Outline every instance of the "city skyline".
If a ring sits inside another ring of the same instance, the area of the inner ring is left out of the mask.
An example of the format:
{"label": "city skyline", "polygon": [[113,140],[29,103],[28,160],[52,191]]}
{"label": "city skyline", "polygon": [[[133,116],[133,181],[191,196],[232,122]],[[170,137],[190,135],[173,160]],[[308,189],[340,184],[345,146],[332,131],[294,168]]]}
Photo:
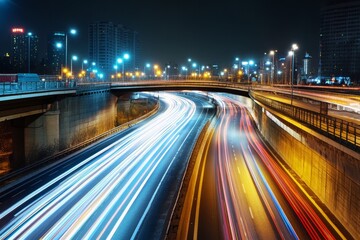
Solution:
{"label": "city skyline", "polygon": [[51,7],[51,3],[40,0],[29,2],[11,1],[2,1],[0,5],[2,16],[0,20],[1,37],[0,50],[3,55],[9,47],[10,37],[7,36],[12,26],[19,26],[36,33],[39,37],[41,52],[45,50],[46,36],[52,31],[65,31],[73,27],[78,29],[78,36],[70,41],[69,50],[80,55],[88,55],[88,26],[91,22],[100,20],[117,22],[138,31],[143,44],[143,51],[144,61],[161,62],[185,62],[188,56],[198,61],[207,64],[213,63],[228,64],[237,56],[244,58],[258,58],[264,53],[277,48],[279,52],[286,54],[292,43],[297,42],[300,47],[299,51],[302,55],[308,52],[314,57],[314,62],[317,62],[319,47],[319,19],[320,9],[324,2],[312,2],[308,0],[296,5],[295,10],[286,1],[265,2],[257,1],[250,3],[239,3],[235,1],[227,1],[220,4],[201,2],[203,1],[177,3],[172,2],[168,3],[159,1],[150,3],[144,2],[126,3],[117,6],[108,1],[100,3],[93,1],[81,6],[77,3],[69,4],[65,1],[55,7]]}

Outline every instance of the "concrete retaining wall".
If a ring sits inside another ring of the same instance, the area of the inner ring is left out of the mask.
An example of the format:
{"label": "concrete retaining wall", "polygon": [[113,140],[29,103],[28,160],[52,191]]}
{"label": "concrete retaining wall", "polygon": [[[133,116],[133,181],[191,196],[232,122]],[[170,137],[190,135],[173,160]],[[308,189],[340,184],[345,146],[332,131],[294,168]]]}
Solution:
{"label": "concrete retaining wall", "polygon": [[360,154],[348,149],[337,143],[295,122],[273,112],[270,114],[259,105],[254,104],[253,109],[255,117],[261,132],[268,142],[286,162],[338,219],[356,239],[360,239]]}

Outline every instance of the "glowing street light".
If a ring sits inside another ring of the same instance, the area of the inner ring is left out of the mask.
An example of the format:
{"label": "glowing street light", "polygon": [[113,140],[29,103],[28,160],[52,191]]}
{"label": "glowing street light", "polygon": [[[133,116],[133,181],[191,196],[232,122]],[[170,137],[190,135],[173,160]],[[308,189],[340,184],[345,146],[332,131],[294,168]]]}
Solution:
{"label": "glowing street light", "polygon": [[28,35],[28,73],[30,73],[30,55],[31,57],[30,50],[30,40],[32,36],[32,32],[28,32],[27,37]]}
{"label": "glowing street light", "polygon": [[86,66],[88,64],[88,60],[86,59],[84,59],[82,63],[82,68],[81,68],[83,72],[83,67],[84,63]]}
{"label": "glowing street light", "polygon": [[71,59],[71,65],[70,72],[72,76],[73,74],[72,63],[73,61],[77,61],[78,59],[79,58],[75,55],[73,55]]}
{"label": "glowing street light", "polygon": [[64,45],[60,42],[56,42],[55,44],[56,48],[61,49],[63,46]]}
{"label": "glowing street light", "polygon": [[182,66],[182,71],[185,71],[185,79],[187,79],[188,72],[188,68],[186,66]]}
{"label": "glowing street light", "polygon": [[293,57],[292,58],[292,65],[291,72],[292,70],[291,79],[291,106],[293,103],[293,91],[294,75],[295,67],[294,67],[295,51],[298,50],[298,45],[296,44],[292,44],[291,51],[289,51],[289,56]]}
{"label": "glowing street light", "polygon": [[115,76],[117,76],[117,73],[118,67],[119,66],[115,65],[112,67],[114,68],[116,73],[115,72]]}
{"label": "glowing street light", "polygon": [[125,76],[124,65],[124,60],[128,60],[130,57],[131,56],[127,53],[126,52],[123,56],[123,58],[119,58],[117,59],[117,63],[122,64],[122,71],[123,81],[125,80]]}
{"label": "glowing street light", "polygon": [[277,50],[271,50],[269,54],[272,56],[272,65],[271,80],[271,84],[275,83],[274,82],[275,72],[275,52],[276,54]]}
{"label": "glowing street light", "polygon": [[165,68],[165,80],[168,79],[169,79],[169,73],[171,66],[169,65],[168,64]]}
{"label": "glowing street light", "polygon": [[146,68],[150,69],[151,65],[150,63],[146,63],[144,67],[144,79],[146,76]]}
{"label": "glowing street light", "polygon": [[[65,37],[65,65],[67,69],[67,57],[68,59],[67,55],[68,53],[67,54],[68,50],[68,35],[66,32]],[[70,29],[69,32],[71,35],[75,35],[77,34],[77,30],[75,29]]]}
{"label": "glowing street light", "polygon": [[235,61],[238,62],[238,68],[240,71],[241,67],[241,62],[239,57],[237,57],[236,56]]}

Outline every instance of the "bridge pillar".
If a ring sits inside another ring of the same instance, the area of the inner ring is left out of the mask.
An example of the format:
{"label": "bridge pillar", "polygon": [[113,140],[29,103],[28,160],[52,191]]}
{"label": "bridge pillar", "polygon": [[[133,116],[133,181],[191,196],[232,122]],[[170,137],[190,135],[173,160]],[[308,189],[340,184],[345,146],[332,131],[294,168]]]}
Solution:
{"label": "bridge pillar", "polygon": [[23,166],[43,158],[59,150],[59,120],[60,110],[52,110],[42,114],[12,120],[12,140],[13,152],[10,165],[12,169],[17,169]]}
{"label": "bridge pillar", "polygon": [[26,165],[25,157],[24,144],[24,130],[23,123],[22,119],[15,119],[17,120],[12,120],[12,154],[10,158],[10,169],[18,169],[23,166]]}
{"label": "bridge pillar", "polygon": [[34,161],[34,162],[47,156],[51,155],[59,150],[59,120],[60,110],[52,110],[54,111],[49,111],[37,118],[29,124],[24,128],[24,148],[25,156],[29,164]]}

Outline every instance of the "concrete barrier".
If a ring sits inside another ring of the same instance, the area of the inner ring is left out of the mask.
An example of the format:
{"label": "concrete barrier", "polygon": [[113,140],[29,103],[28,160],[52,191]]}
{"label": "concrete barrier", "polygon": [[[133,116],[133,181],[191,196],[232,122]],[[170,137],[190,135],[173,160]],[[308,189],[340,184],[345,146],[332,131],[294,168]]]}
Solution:
{"label": "concrete barrier", "polygon": [[273,110],[271,111],[259,103],[255,103],[253,109],[254,113],[259,129],[266,140],[271,146],[286,163],[316,195],[316,196],[331,212],[350,233],[356,239],[360,239],[360,153],[353,151],[334,141],[324,136]]}

